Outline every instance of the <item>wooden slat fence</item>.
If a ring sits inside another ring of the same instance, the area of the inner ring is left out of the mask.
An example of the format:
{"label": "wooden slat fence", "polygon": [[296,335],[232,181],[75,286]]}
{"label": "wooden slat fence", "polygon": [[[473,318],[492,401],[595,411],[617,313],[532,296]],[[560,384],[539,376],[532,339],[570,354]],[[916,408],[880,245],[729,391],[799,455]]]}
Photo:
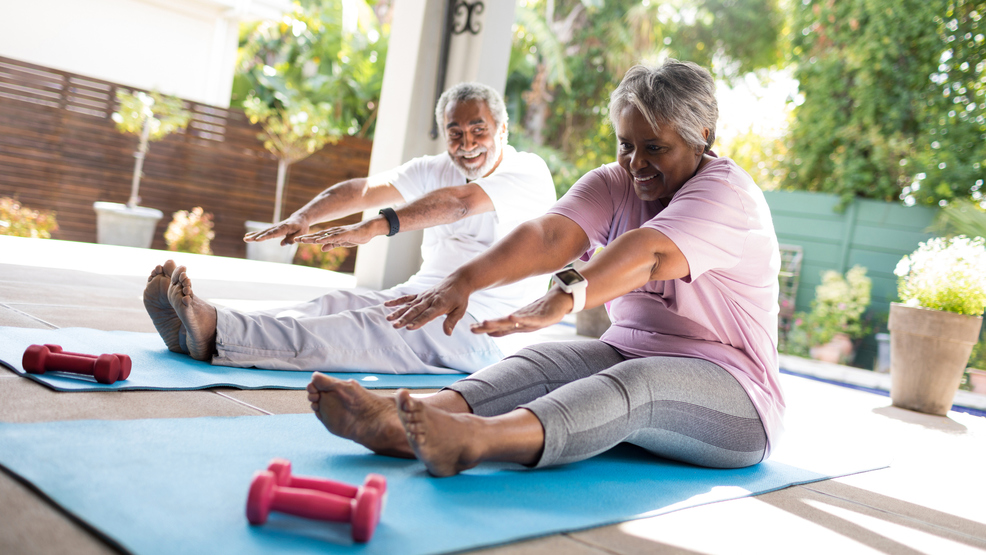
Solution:
{"label": "wooden slat fence", "polygon": [[[110,117],[117,108],[116,91],[121,85],[0,57],[0,196],[13,196],[32,209],[56,210],[59,227],[53,238],[75,241],[96,242],[96,216],[91,204],[96,201],[125,203],[129,198],[137,136],[119,133]],[[241,110],[222,108],[186,101],[185,106],[194,116],[187,129],[150,144],[140,185],[140,205],[159,209],[166,214],[157,227],[152,248],[165,249],[164,232],[173,212],[198,206],[214,215],[216,237],[211,244],[215,255],[245,257],[244,221],[271,221],[275,192],[277,162],[257,137],[259,126],[251,125]],[[284,202],[285,216],[301,206],[326,187],[341,180],[367,175],[372,141],[347,137],[291,167]],[[350,256],[341,270],[351,271],[356,256]],[[357,213],[339,221],[349,223],[360,220]]]}

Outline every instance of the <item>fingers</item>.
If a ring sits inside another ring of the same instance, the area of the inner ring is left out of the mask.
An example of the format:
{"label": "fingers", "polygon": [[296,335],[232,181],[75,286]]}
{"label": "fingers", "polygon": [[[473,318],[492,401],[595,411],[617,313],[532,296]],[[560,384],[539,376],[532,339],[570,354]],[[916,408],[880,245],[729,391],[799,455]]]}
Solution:
{"label": "fingers", "polygon": [[285,235],[287,232],[285,226],[281,225],[276,225],[263,230],[248,233],[244,235],[244,241],[249,242],[257,242],[271,239]]}
{"label": "fingers", "polygon": [[407,295],[394,299],[385,302],[383,306],[392,307],[408,304],[419,296],[415,294],[410,294],[412,295]]}
{"label": "fingers", "polygon": [[472,325],[470,329],[473,333],[480,334],[487,334],[496,337],[507,335],[518,332],[527,331],[531,331],[531,328],[525,325],[517,319],[515,315],[511,315],[506,317],[490,320],[486,320],[477,324]]}
{"label": "fingers", "polygon": [[451,336],[455,326],[461,319],[465,315],[465,311],[464,307],[457,307],[448,314],[443,324],[443,331],[447,336]]}

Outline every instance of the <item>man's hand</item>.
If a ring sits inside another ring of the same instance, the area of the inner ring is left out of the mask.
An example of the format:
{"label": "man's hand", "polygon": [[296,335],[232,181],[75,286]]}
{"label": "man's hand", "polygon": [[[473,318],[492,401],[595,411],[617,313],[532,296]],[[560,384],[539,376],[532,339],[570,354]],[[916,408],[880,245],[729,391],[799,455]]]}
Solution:
{"label": "man's hand", "polygon": [[381,234],[381,227],[376,219],[371,219],[354,224],[329,228],[321,231],[296,237],[295,241],[302,243],[308,243],[321,244],[323,252],[338,247],[353,247],[367,243],[376,236]]}
{"label": "man's hand", "polygon": [[473,333],[480,334],[485,333],[493,337],[500,337],[520,332],[529,332],[538,330],[560,322],[564,316],[572,309],[574,300],[571,295],[562,291],[555,286],[543,297],[505,317],[486,321],[472,325],[470,329]]}
{"label": "man's hand", "polygon": [[447,315],[443,325],[443,329],[446,335],[451,336],[454,327],[466,313],[468,298],[472,291],[451,276],[436,286],[417,295],[409,295],[386,302],[384,306],[399,307],[386,318],[393,322],[395,328],[406,327],[410,330],[418,329],[439,316]]}
{"label": "man's hand", "polygon": [[258,242],[283,237],[281,241],[281,246],[293,244],[299,236],[307,234],[309,230],[309,223],[303,218],[293,215],[292,216],[275,225],[263,230],[249,233],[244,236],[244,241],[249,242]]}

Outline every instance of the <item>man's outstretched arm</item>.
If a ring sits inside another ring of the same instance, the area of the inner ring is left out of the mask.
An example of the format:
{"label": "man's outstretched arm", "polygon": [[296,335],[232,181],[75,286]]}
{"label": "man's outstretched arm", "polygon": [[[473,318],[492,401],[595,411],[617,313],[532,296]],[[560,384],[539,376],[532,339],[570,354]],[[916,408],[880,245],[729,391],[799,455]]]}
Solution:
{"label": "man's outstretched arm", "polygon": [[248,242],[262,241],[281,237],[281,245],[291,244],[299,237],[307,234],[311,225],[319,222],[328,221],[368,209],[403,202],[403,195],[391,184],[378,182],[372,178],[356,178],[341,182],[326,189],[286,219],[266,229],[246,234],[243,239]]}
{"label": "man's outstretched arm", "polygon": [[[396,210],[400,231],[411,231],[455,222],[464,218],[494,210],[493,201],[478,184],[470,183],[462,186],[447,187],[435,190]],[[349,247],[364,244],[374,237],[388,234],[390,230],[390,223],[382,214],[355,224],[331,228],[312,234],[295,236],[298,242],[323,244],[323,250],[339,247]]]}

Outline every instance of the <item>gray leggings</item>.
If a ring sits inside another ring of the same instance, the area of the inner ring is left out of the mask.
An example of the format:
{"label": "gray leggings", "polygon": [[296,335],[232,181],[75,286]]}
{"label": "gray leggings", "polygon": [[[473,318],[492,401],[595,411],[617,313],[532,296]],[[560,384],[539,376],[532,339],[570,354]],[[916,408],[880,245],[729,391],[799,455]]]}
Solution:
{"label": "gray leggings", "polygon": [[604,342],[596,340],[538,344],[527,348],[448,387],[462,395],[477,416],[496,416],[521,407],[530,410],[540,420],[545,432],[544,451],[536,467],[563,464],[590,458],[623,442],[635,444],[661,457],[712,468],[741,468],[761,462],[766,454],[766,434],[757,412],[742,387],[726,370],[711,362],[693,358],[657,357],[627,359]]}

